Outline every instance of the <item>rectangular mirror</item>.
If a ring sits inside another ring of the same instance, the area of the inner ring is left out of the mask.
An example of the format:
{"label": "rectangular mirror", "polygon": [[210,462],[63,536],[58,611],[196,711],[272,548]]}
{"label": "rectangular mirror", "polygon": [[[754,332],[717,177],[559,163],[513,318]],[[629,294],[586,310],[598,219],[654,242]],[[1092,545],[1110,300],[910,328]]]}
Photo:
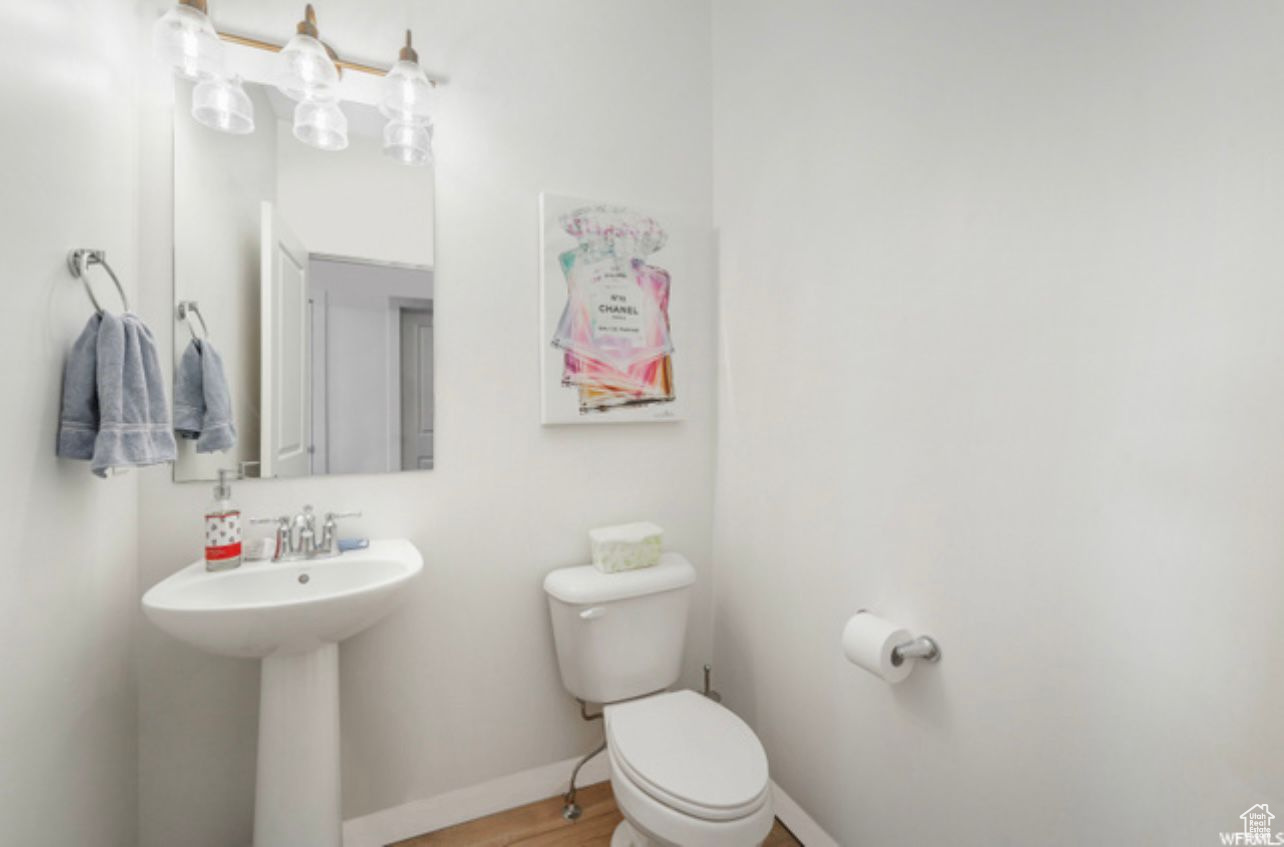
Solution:
{"label": "rectangular mirror", "polygon": [[[407,165],[383,154],[384,117],[371,104],[339,103],[348,125],[346,149],[320,150],[296,139],[294,129],[295,103],[270,86],[244,82],[254,112],[254,131],[240,135],[213,130],[192,118],[193,83],[177,80],[174,125],[174,285],[176,404],[202,390],[211,401],[204,411],[208,432],[218,406],[215,356],[221,359],[237,439],[225,452],[206,452],[217,439],[181,438],[175,480],[215,480],[218,468],[243,469],[247,476],[280,477],[428,469],[433,466],[434,179],[431,167]],[[183,372],[198,376],[180,387]],[[193,354],[187,349],[197,337],[203,339]]]}

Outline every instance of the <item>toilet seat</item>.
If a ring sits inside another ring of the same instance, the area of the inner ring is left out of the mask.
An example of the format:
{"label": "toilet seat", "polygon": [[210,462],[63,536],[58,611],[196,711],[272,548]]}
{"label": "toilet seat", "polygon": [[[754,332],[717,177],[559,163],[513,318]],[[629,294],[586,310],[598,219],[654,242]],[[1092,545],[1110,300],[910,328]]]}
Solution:
{"label": "toilet seat", "polygon": [[612,762],[626,779],[653,800],[679,813],[710,822],[739,820],[753,815],[770,801],[767,757],[757,736],[738,716],[711,700],[691,691],[677,691],[606,707],[606,738]]}

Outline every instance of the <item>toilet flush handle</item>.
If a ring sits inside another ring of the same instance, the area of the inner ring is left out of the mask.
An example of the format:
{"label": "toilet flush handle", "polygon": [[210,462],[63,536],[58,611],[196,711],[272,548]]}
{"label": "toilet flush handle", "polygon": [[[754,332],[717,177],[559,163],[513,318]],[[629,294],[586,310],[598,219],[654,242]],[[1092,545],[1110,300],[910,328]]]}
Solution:
{"label": "toilet flush handle", "polygon": [[582,620],[593,620],[601,617],[606,613],[606,609],[604,607],[596,606],[582,610],[579,615]]}

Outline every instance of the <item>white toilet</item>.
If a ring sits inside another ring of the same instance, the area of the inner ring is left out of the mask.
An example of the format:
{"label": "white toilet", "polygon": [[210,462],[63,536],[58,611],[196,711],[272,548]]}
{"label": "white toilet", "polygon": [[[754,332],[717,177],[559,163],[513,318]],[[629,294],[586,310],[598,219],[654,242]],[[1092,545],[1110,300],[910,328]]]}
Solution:
{"label": "white toilet", "polygon": [[613,834],[612,847],[758,847],[767,836],[774,820],[765,751],[753,731],[734,713],[694,691],[666,691],[680,676],[691,587],[696,579],[693,566],[681,555],[666,553],[655,567],[608,575],[589,565],[555,570],[545,580],[563,685],[580,701],[603,705],[612,787],[624,820]]}

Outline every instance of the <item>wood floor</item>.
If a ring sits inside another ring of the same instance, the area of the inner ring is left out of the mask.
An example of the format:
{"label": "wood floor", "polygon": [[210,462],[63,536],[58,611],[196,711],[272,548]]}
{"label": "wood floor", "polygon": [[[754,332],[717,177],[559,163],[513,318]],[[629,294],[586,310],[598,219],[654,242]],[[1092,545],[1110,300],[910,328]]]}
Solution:
{"label": "wood floor", "polygon": [[[622,818],[615,804],[609,781],[580,788],[577,799],[582,811],[581,819],[573,823],[562,819],[563,799],[558,796],[399,842],[391,847],[524,847],[608,847],[613,831]],[[763,847],[803,847],[777,820]]]}

